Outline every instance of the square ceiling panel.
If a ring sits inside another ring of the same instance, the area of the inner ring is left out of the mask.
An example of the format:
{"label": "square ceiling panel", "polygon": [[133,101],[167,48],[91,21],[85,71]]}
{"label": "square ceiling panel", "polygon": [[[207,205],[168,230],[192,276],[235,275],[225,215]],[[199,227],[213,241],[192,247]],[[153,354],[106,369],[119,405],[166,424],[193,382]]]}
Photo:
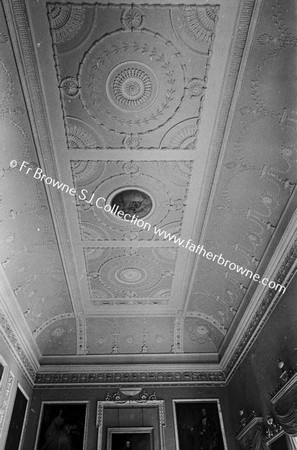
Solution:
{"label": "square ceiling panel", "polygon": [[139,304],[166,304],[169,302],[172,280],[174,273],[174,265],[175,253],[170,251],[170,248],[110,248],[103,247],[101,248],[85,248],[84,251],[88,276],[90,297],[92,302],[97,305],[108,305],[120,304],[124,305]]}
{"label": "square ceiling panel", "polygon": [[[82,241],[135,240],[157,240],[159,235],[155,233],[155,229],[164,229],[168,232],[179,233],[187,199],[187,193],[191,175],[192,161],[139,161],[135,162],[119,161],[84,161],[80,160],[71,162],[73,180],[77,191],[77,207]],[[119,217],[110,212],[107,205],[119,204],[119,209],[125,212],[130,212],[131,219],[134,213],[143,220],[137,224]]]}
{"label": "square ceiling panel", "polygon": [[48,3],[48,14],[64,117],[65,130],[69,149],[98,148],[124,148],[128,149],[161,148],[194,149],[207,81],[212,46],[219,9],[217,6],[125,5],[96,5]]}

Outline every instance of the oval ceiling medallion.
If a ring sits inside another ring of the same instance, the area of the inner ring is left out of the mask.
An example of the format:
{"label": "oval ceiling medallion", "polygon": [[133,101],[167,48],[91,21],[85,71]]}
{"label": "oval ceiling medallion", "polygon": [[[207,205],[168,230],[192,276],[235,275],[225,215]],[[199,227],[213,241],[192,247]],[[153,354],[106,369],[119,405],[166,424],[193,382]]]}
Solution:
{"label": "oval ceiling medallion", "polygon": [[143,270],[133,267],[129,267],[131,268],[122,268],[118,270],[115,274],[116,279],[122,283],[131,284],[137,283],[145,279],[147,275],[147,273]]}
{"label": "oval ceiling medallion", "polygon": [[145,192],[137,189],[131,188],[125,188],[118,191],[114,194],[111,200],[111,206],[118,206],[118,210],[122,211],[126,214],[134,215],[139,218],[147,217],[153,208],[153,202],[151,197]]}
{"label": "oval ceiling medallion", "polygon": [[98,270],[99,278],[101,283],[107,288],[117,292],[121,295],[138,296],[146,290],[156,288],[156,287],[162,278],[162,267],[153,259],[140,256],[126,257],[128,256],[119,256],[106,261]]}

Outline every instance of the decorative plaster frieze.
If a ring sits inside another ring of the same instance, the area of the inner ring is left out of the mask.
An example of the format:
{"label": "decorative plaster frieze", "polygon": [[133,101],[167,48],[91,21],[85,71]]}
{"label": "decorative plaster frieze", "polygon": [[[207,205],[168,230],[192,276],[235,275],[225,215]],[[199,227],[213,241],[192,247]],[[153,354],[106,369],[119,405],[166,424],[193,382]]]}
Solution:
{"label": "decorative plaster frieze", "polygon": [[102,371],[94,373],[81,373],[77,372],[69,373],[37,373],[35,387],[42,387],[54,385],[61,386],[81,385],[86,386],[91,385],[110,386],[122,384],[135,384],[161,386],[167,385],[192,386],[192,385],[207,386],[214,385],[219,386],[223,386],[225,382],[225,378],[224,373],[220,371],[214,372],[185,371],[173,372],[150,372],[146,371],[138,372],[135,371],[131,372],[106,372]]}

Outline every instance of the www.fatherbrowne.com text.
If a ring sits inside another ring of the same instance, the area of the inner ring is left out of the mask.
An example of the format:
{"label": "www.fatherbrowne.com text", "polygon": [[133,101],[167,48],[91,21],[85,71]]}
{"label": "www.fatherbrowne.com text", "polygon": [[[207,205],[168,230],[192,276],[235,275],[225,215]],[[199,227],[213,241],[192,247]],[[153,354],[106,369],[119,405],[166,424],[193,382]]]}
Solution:
{"label": "www.fatherbrowne.com text", "polygon": [[[33,167],[29,167],[29,162],[23,161],[18,171],[26,170],[26,174],[31,174],[36,179],[54,187],[62,192],[67,193],[72,196],[77,196],[79,200],[84,201],[92,206],[105,211],[123,220],[139,227],[146,231],[150,231],[152,227],[150,223],[139,218],[134,214],[132,215],[119,209],[118,205],[111,206],[104,197],[98,196],[94,192],[90,194],[87,189],[78,190],[66,184],[52,178],[43,173],[42,169],[38,167],[32,174]],[[214,254],[204,248],[203,244],[195,244],[190,238],[186,241],[175,235],[153,226],[153,234],[178,246],[214,262],[231,270],[236,272],[276,291],[285,293],[286,287],[266,278],[263,278],[258,274],[224,258],[222,254]],[[17,161],[12,160],[10,164],[11,168],[17,167]]]}

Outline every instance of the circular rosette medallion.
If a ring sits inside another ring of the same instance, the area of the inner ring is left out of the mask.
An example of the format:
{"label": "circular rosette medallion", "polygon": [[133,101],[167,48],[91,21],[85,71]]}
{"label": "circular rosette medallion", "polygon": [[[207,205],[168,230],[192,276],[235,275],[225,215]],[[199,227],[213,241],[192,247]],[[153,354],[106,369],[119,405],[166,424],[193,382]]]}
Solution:
{"label": "circular rosette medallion", "polygon": [[133,258],[125,256],[121,256],[107,261],[101,266],[99,273],[100,279],[104,286],[110,289],[114,289],[122,293],[131,290],[138,292],[153,288],[155,286],[160,282],[162,270],[160,266],[154,261],[149,258],[141,257],[135,257]]}
{"label": "circular rosette medallion", "polygon": [[109,130],[124,134],[139,134],[151,131],[163,125],[173,116],[180,105],[184,94],[185,82],[185,76],[183,66],[177,51],[172,44],[161,37],[146,31],[135,31],[131,33],[120,31],[104,37],[93,44],[82,61],[80,72],[81,98],[83,104],[88,113],[95,121]]}

